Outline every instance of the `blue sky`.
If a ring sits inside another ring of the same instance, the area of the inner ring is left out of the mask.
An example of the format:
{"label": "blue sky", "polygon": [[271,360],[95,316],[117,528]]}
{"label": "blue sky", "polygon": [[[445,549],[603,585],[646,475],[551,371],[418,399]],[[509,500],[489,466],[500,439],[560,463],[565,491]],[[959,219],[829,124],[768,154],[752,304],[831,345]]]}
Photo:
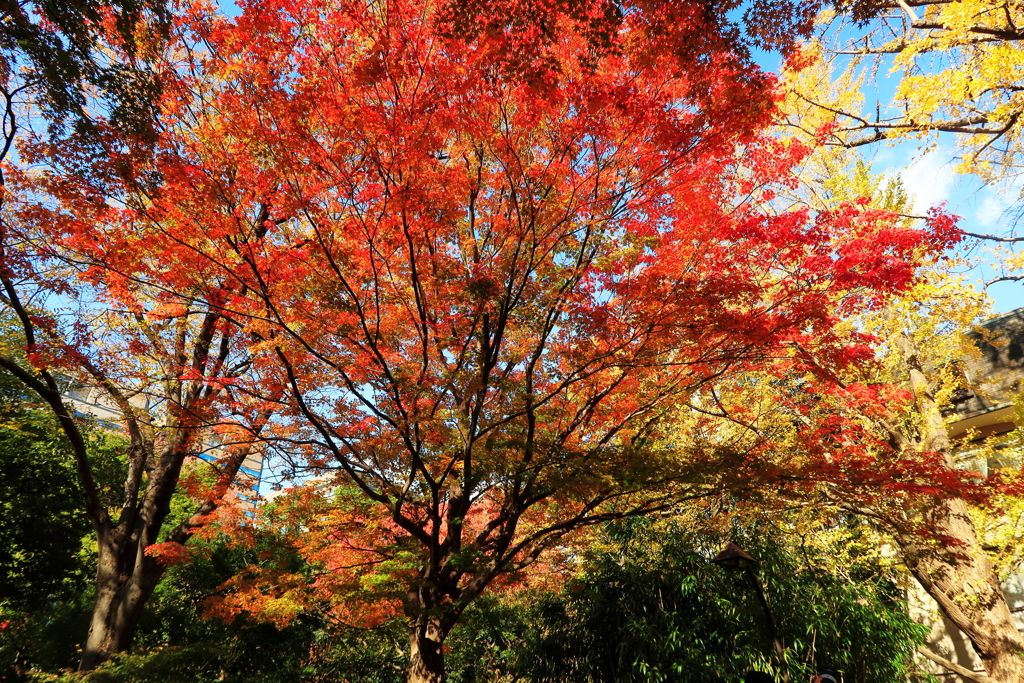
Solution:
{"label": "blue sky", "polygon": [[[1014,222],[1011,212],[1020,188],[1012,185],[1001,187],[986,186],[976,176],[954,174],[953,143],[947,138],[940,141],[939,146],[923,154],[919,142],[906,142],[892,147],[880,146],[873,152],[874,170],[899,173],[908,191],[914,198],[914,213],[923,213],[928,207],[945,203],[948,211],[961,217],[960,227],[969,232],[1005,236],[1012,233]],[[993,301],[993,313],[1002,313],[1024,306],[1024,282],[1003,282],[988,287],[988,293]],[[996,258],[989,246],[971,241],[969,254],[979,264],[970,272],[971,278],[980,282],[992,280],[1000,275]]]}

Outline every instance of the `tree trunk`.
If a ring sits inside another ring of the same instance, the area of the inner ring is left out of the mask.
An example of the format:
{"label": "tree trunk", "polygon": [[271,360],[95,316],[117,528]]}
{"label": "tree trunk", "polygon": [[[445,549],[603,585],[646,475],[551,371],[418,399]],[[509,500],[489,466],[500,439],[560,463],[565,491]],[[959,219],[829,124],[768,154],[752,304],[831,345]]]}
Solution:
{"label": "tree trunk", "polygon": [[132,538],[106,543],[100,541],[96,580],[96,595],[88,633],[79,666],[80,671],[91,670],[114,654],[129,651],[141,612],[163,574],[163,569],[154,559],[145,556],[143,544]]}
{"label": "tree trunk", "polygon": [[[936,502],[922,511],[917,523],[924,522],[937,542],[927,543],[915,535],[903,533],[897,535],[908,568],[949,619],[967,636],[983,663],[989,678],[998,683],[1021,683],[1024,679],[1024,642],[1013,620],[998,578],[977,538],[977,532],[965,501],[957,497]],[[896,334],[897,348],[903,357],[909,381],[921,418],[917,451],[944,453],[947,467],[954,467],[952,444],[917,349],[907,334]]]}
{"label": "tree trunk", "polygon": [[439,617],[423,615],[413,619],[409,628],[410,660],[407,672],[407,683],[441,683],[444,679],[444,656],[442,646],[444,636]]}
{"label": "tree trunk", "polygon": [[954,544],[948,548],[924,547],[908,538],[901,539],[907,566],[930,596],[935,599],[943,613],[967,636],[984,665],[989,678],[999,683],[1019,683],[1024,680],[1024,642],[1013,620],[997,577],[984,551],[980,546],[966,503],[958,498],[939,503],[929,514],[935,534],[953,540]]}

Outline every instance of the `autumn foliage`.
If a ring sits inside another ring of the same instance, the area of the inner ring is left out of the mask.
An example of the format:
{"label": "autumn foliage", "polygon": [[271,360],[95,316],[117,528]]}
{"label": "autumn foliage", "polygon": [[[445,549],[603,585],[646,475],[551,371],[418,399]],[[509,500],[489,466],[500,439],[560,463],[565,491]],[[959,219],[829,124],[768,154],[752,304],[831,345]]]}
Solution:
{"label": "autumn foliage", "polygon": [[[442,7],[429,1],[249,2],[236,20],[193,11],[178,27],[189,48],[167,54],[160,136],[153,157],[113,157],[105,172],[77,173],[81,159],[44,145],[25,146],[26,158],[48,158],[55,172],[17,178],[26,193],[47,193],[51,203],[24,207],[22,219],[45,231],[54,253],[84,265],[82,277],[103,296],[128,306],[137,282],[160,285],[147,319],[173,319],[197,300],[216,312],[219,325],[245,339],[248,376],[189,366],[187,378],[275,413],[268,429],[275,448],[318,472],[333,470],[339,493],[311,516],[302,548],[325,573],[314,585],[325,592],[371,595],[409,618],[413,680],[440,680],[443,639],[467,604],[501,575],[527,568],[578,529],[620,516],[642,514],[726,488],[740,476],[775,476],[752,466],[752,452],[674,441],[668,420],[726,376],[742,372],[802,372],[817,376],[868,358],[867,337],[839,323],[844,315],[880,304],[912,282],[916,258],[948,248],[958,233],[942,214],[918,230],[896,223],[892,214],[852,202],[827,212],[781,209],[772,201],[808,148],[764,134],[771,115],[768,79],[717,40],[695,45],[693,54],[651,50],[650,16],[628,15],[601,50],[572,30],[579,16],[558,15],[562,39],[527,63],[509,58],[510,34],[500,26],[467,38],[452,31]],[[288,592],[305,579],[276,571],[260,588],[243,576],[221,610],[264,612],[279,622],[307,604]]]}

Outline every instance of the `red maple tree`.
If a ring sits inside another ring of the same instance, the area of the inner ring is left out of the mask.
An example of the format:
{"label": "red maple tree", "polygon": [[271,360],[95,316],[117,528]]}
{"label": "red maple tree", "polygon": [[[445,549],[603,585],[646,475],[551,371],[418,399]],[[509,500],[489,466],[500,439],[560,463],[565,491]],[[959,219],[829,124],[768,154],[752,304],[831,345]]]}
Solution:
{"label": "red maple tree", "polygon": [[[773,210],[770,187],[784,182],[806,149],[762,134],[772,114],[764,77],[717,40],[701,41],[690,55],[652,49],[651,16],[630,13],[600,49],[574,28],[589,17],[557,14],[559,41],[525,61],[504,52],[520,40],[499,25],[468,39],[453,34],[440,4],[407,0],[331,2],[249,2],[238,19],[195,16],[189,26],[202,45],[166,74],[164,119],[155,155],[119,191],[129,200],[53,231],[54,249],[70,249],[92,265],[95,281],[114,291],[120,282],[156,282],[169,307],[199,300],[244,332],[257,383],[238,377],[236,390],[269,402],[280,389],[291,397],[273,427],[275,442],[317,469],[335,468],[341,487],[372,508],[379,553],[400,546],[405,560],[391,572],[410,628],[410,681],[441,681],[444,639],[467,605],[501,575],[525,569],[575,530],[621,516],[643,514],[721,489],[748,455],[726,448],[680,449],[665,425],[679,405],[728,373],[764,368],[799,346],[838,366],[864,356],[857,333],[836,326],[842,311],[873,305],[911,282],[915,257],[946,247],[955,234],[941,221],[919,231],[898,227],[888,213],[851,205],[830,213]],[[50,193],[70,207],[89,207],[109,191],[69,172],[47,180]],[[367,537],[340,529],[323,537],[348,546]]]}

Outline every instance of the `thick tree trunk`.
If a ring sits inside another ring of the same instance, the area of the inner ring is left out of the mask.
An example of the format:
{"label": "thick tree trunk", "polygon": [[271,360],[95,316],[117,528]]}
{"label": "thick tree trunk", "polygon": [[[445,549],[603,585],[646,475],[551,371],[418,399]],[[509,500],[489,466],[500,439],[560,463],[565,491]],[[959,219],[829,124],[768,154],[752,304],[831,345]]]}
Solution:
{"label": "thick tree trunk", "polygon": [[954,541],[953,546],[942,549],[931,546],[923,547],[907,537],[901,540],[907,566],[927,592],[935,599],[943,613],[967,636],[984,665],[989,678],[999,683],[1019,683],[1024,680],[1024,641],[1014,623],[996,574],[979,542],[966,504],[963,500],[953,499],[937,505],[929,515],[935,534]]}
{"label": "thick tree trunk", "polygon": [[129,651],[141,612],[163,574],[162,566],[144,554],[144,544],[135,539],[124,539],[119,543],[100,543],[96,580],[96,595],[88,633],[79,666],[80,671],[91,670],[114,654]]}
{"label": "thick tree trunk", "polygon": [[[913,534],[901,533],[897,535],[907,566],[922,586],[938,604],[944,615],[966,635],[983,663],[989,678],[998,683],[1021,683],[1024,679],[1024,641],[1014,623],[997,575],[980,543],[966,501],[956,498],[936,502],[922,512],[911,524],[924,524],[938,541],[930,543]],[[910,385],[921,415],[919,438],[916,451],[944,453],[947,466],[954,467],[953,448],[939,406],[932,393],[928,378],[915,346],[907,334],[896,335],[897,347],[904,360]]]}
{"label": "thick tree trunk", "polygon": [[[111,527],[102,521],[94,523],[99,548],[96,578],[96,596],[88,634],[79,667],[80,671],[91,670],[114,654],[129,651],[139,619],[148,600],[164,574],[164,568],[153,558],[145,554],[145,549],[158,541],[163,524],[170,512],[170,502],[180,476],[190,434],[184,430],[149,471],[149,485],[144,493],[142,505],[136,509],[123,509],[118,525]],[[167,541],[185,544],[200,522],[194,518],[207,515],[217,509],[218,502],[235,479],[238,471],[253,446],[243,444],[236,447],[220,476],[213,496],[203,502],[191,517],[180,524],[167,535]],[[261,414],[255,435],[269,419],[270,411]],[[138,462],[145,462],[144,458],[134,458]]]}
{"label": "thick tree trunk", "polygon": [[410,660],[407,672],[407,683],[441,683],[444,679],[444,666],[443,641],[444,635],[440,623],[440,619],[434,616],[421,616],[412,620],[409,628]]}

